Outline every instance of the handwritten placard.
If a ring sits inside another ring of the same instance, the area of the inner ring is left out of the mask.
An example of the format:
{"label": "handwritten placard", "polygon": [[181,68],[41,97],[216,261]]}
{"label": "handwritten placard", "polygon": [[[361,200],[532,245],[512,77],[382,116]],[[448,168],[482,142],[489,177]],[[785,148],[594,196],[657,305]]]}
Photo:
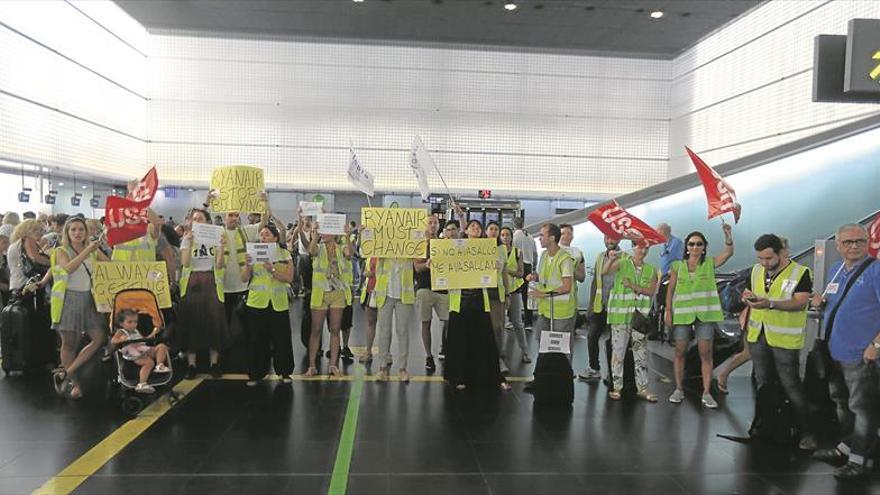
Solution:
{"label": "handwritten placard", "polygon": [[367,257],[390,258],[424,258],[427,254],[427,241],[425,233],[428,215],[426,210],[414,208],[361,208],[361,251],[363,256]]}
{"label": "handwritten placard", "polygon": [[338,235],[344,235],[345,233],[346,216],[343,214],[320,214],[317,218],[319,226],[319,234]]}
{"label": "handwritten placard", "polygon": [[210,204],[212,211],[221,212],[265,213],[266,209],[265,201],[260,196],[265,191],[264,182],[264,171],[260,168],[245,166],[231,166],[213,169],[209,188],[216,190],[217,194],[211,198]]}
{"label": "handwritten placard", "polygon": [[495,239],[433,239],[430,244],[430,250],[432,290],[479,288],[497,287],[498,277],[498,271],[496,263],[498,259],[498,247]]}
{"label": "handwritten placard", "polygon": [[246,248],[247,254],[250,256],[254,263],[261,263],[274,261],[276,254],[276,248],[277,244],[271,243],[247,243]]}
{"label": "handwritten placard", "polygon": [[309,216],[316,217],[323,213],[323,202],[307,201],[300,201],[300,207],[302,216]]}
{"label": "handwritten placard", "polygon": [[120,290],[132,288],[141,288],[148,289],[156,295],[161,308],[168,308],[172,306],[165,262],[96,262],[92,277],[93,292],[97,310],[101,312],[111,312],[113,298]]}
{"label": "handwritten placard", "polygon": [[217,226],[205,223],[194,222],[192,225],[193,238],[195,244],[201,244],[208,247],[220,246],[222,236],[225,235],[225,228],[222,226]]}

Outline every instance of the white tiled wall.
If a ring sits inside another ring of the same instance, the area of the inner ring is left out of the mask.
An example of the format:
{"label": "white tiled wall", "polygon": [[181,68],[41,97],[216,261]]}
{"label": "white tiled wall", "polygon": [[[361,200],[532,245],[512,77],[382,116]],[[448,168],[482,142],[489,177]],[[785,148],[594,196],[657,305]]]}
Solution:
{"label": "white tiled wall", "polygon": [[[351,189],[344,176],[351,142],[364,165],[375,174],[379,191],[413,192],[418,187],[406,161],[413,136],[419,133],[452,190],[475,193],[477,189],[537,196],[615,194],[639,189],[662,179],[666,173],[667,111],[669,63],[657,61],[400,47],[166,36],[155,36],[149,64],[151,99],[148,109],[148,162],[174,165],[161,173],[169,180],[205,179],[212,168],[221,164],[251,164],[265,166],[269,183],[314,190]],[[441,192],[441,181],[435,174],[430,181],[432,188]]]}
{"label": "white tiled wall", "polygon": [[848,119],[862,118],[880,111],[876,104],[812,103],[813,40],[817,34],[846,34],[849,18],[880,18],[880,2],[873,0],[780,0],[766,3],[707,38],[674,60],[672,70],[669,177],[673,177],[694,171],[682,148],[689,145],[713,166],[812,135],[846,123]]}

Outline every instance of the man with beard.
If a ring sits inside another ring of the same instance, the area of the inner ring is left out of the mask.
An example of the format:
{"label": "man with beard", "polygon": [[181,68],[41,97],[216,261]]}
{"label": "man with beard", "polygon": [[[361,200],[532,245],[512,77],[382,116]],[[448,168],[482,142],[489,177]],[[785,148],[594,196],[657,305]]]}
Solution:
{"label": "man with beard", "polygon": [[605,235],[604,240],[606,250],[597,255],[593,269],[593,278],[590,291],[589,306],[588,357],[588,368],[577,376],[581,379],[590,382],[595,382],[601,379],[599,341],[603,333],[610,331],[607,321],[607,307],[609,295],[614,284],[615,274],[602,275],[605,264],[612,262],[617,257],[609,253],[619,252],[619,240]]}

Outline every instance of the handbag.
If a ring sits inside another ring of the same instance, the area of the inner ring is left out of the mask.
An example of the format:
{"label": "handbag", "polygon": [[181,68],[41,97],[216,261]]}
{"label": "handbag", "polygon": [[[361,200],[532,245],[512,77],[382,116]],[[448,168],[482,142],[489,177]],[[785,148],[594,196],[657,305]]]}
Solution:
{"label": "handbag", "polygon": [[632,314],[631,327],[633,331],[638,332],[642,334],[649,334],[652,326],[652,320],[647,316],[637,309],[635,309]]}

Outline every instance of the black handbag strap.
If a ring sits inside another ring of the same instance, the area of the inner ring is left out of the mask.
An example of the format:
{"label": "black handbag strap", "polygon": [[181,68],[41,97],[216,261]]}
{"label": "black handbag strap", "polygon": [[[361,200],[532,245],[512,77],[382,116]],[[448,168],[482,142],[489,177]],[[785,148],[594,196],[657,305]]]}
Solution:
{"label": "black handbag strap", "polygon": [[832,333],[833,323],[840,308],[846,296],[856,281],[861,275],[877,258],[872,257],[868,257],[868,259],[859,266],[848,281],[837,303],[829,315],[828,321],[826,323],[825,341],[830,341],[831,331]]}

